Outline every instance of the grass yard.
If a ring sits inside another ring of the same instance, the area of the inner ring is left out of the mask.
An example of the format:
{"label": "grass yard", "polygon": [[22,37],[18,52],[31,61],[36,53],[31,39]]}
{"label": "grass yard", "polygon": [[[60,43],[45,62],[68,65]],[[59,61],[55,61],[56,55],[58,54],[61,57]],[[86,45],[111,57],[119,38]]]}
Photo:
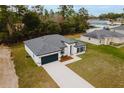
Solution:
{"label": "grass yard", "polygon": [[82,77],[88,81],[93,85],[96,87],[104,88],[107,87],[107,88],[114,87],[124,87],[124,47],[119,49],[109,46],[98,46],[90,44],[87,44],[87,50],[85,54],[79,56],[83,59],[81,60],[68,65],[69,69],[70,68]]}
{"label": "grass yard", "polygon": [[28,58],[26,58],[26,54],[27,55],[25,51],[22,43],[20,44],[18,44],[11,46],[12,50],[12,54],[14,58],[14,60],[16,72],[19,78],[19,87],[24,88],[36,88],[34,87],[39,88],[37,87],[42,88],[47,88],[58,87],[58,86],[51,78],[43,68],[41,67],[36,66],[36,65],[30,57]]}
{"label": "grass yard", "polygon": [[[115,88],[123,87],[124,89],[124,47],[120,48],[117,48],[109,46],[98,46],[90,44],[87,44],[87,50],[85,54],[79,56],[83,59],[81,60],[68,65],[66,65],[82,77],[88,81],[93,85],[96,87],[101,88],[101,87],[104,88],[117,87]],[[71,35],[67,36],[67,37],[72,38],[79,38],[80,36],[80,34],[75,34],[77,35]]]}

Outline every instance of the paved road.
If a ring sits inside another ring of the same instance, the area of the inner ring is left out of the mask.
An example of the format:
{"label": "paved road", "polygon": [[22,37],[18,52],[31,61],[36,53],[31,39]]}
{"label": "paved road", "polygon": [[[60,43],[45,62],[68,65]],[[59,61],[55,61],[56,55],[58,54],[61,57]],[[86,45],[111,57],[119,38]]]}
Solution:
{"label": "paved road", "polygon": [[54,62],[44,65],[43,66],[44,68],[53,79],[61,88],[93,88],[93,86],[87,82],[87,81],[83,79],[70,69],[63,64],[59,62]]}

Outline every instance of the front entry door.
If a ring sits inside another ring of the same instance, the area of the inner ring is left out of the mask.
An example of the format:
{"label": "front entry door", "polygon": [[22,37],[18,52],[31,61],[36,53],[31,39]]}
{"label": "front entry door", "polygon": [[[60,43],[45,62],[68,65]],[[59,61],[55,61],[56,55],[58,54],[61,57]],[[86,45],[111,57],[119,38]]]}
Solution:
{"label": "front entry door", "polygon": [[72,46],[70,46],[70,55],[72,55]]}

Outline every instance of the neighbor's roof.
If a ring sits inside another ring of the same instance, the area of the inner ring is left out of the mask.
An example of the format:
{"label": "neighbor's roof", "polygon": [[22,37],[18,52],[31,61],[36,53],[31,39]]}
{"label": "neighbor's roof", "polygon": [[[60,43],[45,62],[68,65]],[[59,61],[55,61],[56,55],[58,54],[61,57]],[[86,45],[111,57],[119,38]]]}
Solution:
{"label": "neighbor's roof", "polygon": [[124,25],[121,25],[119,26],[111,29],[116,30],[124,30]]}
{"label": "neighbor's roof", "polygon": [[60,49],[67,46],[62,42],[71,43],[77,42],[77,41],[66,38],[63,36],[56,34],[53,35],[48,35],[40,37],[25,41],[24,42],[34,54],[38,56],[53,52],[58,51],[62,50]]}
{"label": "neighbor's roof", "polygon": [[106,20],[94,19],[90,19],[89,18],[88,23],[93,24],[107,25],[110,24],[110,21]]}
{"label": "neighbor's roof", "polygon": [[95,38],[100,39],[102,39],[106,37],[116,37],[121,38],[119,37],[124,37],[124,35],[117,32],[112,31],[108,30],[95,30],[95,31],[88,33],[84,34],[84,36]]}

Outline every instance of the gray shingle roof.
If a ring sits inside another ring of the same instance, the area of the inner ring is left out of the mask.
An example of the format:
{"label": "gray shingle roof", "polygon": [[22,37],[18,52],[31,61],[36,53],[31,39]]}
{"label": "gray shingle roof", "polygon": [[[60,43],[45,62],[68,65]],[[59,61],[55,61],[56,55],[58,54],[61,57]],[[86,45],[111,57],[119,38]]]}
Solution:
{"label": "gray shingle roof", "polygon": [[117,32],[106,30],[95,30],[95,31],[88,33],[84,34],[84,36],[95,38],[100,39],[102,39],[106,37],[116,37],[121,38],[119,37],[124,37],[124,35]]}
{"label": "gray shingle roof", "polygon": [[116,30],[124,30],[124,25],[121,25],[119,26],[111,29]]}
{"label": "gray shingle roof", "polygon": [[89,24],[102,25],[106,25],[110,24],[110,21],[97,19],[89,19],[88,22]]}
{"label": "gray shingle roof", "polygon": [[24,42],[34,54],[38,56],[53,52],[58,51],[62,50],[60,49],[67,46],[62,42],[70,43],[74,43],[77,42],[77,41],[66,38],[63,36],[56,34],[52,35],[48,35],[40,37],[25,41]]}

